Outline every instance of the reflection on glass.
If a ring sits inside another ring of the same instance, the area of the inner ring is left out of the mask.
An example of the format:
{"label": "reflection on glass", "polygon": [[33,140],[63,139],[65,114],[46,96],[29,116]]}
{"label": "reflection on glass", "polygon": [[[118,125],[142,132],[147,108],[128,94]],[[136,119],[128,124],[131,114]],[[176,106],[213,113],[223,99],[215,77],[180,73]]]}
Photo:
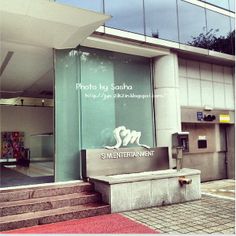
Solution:
{"label": "reflection on glass", "polygon": [[208,44],[208,49],[226,53],[232,53],[232,49],[231,44],[232,36],[230,32],[231,31],[230,26],[230,17],[223,15],[213,11],[207,10],[207,32],[205,40]]}
{"label": "reflection on glass", "polygon": [[86,9],[99,12],[103,12],[103,0],[56,0],[57,2],[70,5],[73,6]]}
{"label": "reflection on glass", "polygon": [[[149,59],[135,56],[88,48],[81,48],[80,66],[81,84],[88,87],[80,88],[80,97],[82,113],[82,149],[95,148],[101,148],[106,145],[111,146],[116,143],[113,136],[113,130],[119,126],[124,126],[128,129],[142,131],[141,142],[151,146],[153,145],[152,116],[151,82],[150,77],[150,63]],[[141,96],[147,96],[144,98]]]}
{"label": "reflection on glass", "polygon": [[96,49],[84,48],[81,53],[80,62],[80,69],[81,83],[82,87],[77,90],[80,92],[80,100],[82,112],[81,116],[82,120],[82,149],[91,148],[101,148],[106,145],[112,145],[112,132],[115,127],[115,104],[113,100],[114,91],[108,89],[112,83],[114,83],[113,63],[109,58],[110,55],[106,52],[102,53]]}
{"label": "reflection on glass", "polygon": [[[113,17],[104,24],[109,27],[131,32],[146,35],[157,38],[178,42],[196,47],[204,48],[232,54],[232,46],[233,48],[235,43],[234,41],[233,20],[231,20],[231,35],[230,30],[229,17],[220,14],[182,0],[132,0],[127,1],[113,0],[55,0],[58,2],[95,11],[104,12],[112,16]],[[201,0],[204,2],[234,11],[235,4],[235,0]],[[178,2],[178,15],[177,12],[176,1]]]}
{"label": "reflection on glass", "polygon": [[178,1],[179,22],[180,38],[180,43],[188,44],[194,46],[203,48],[207,48],[207,44],[204,44],[203,41],[206,35],[206,25],[205,10],[202,8],[182,1]]}
{"label": "reflection on glass", "polygon": [[128,31],[141,34],[144,34],[143,10],[143,1],[141,0],[130,0],[126,1],[116,0],[105,0],[105,12],[113,17],[108,22],[107,20],[106,26],[119,29]]}
{"label": "reflection on glass", "polygon": [[229,4],[228,0],[205,0],[205,2],[209,3],[216,6],[223,8],[228,10],[229,8]]}
{"label": "reflection on glass", "polygon": [[231,23],[231,31],[230,35],[231,39],[232,50],[231,50],[233,55],[235,55],[235,19],[231,17],[230,19]]}
{"label": "reflection on glass", "polygon": [[55,149],[56,156],[55,167],[55,177],[56,181],[63,181],[76,179],[80,179],[80,172],[79,174],[80,166],[79,154],[80,146],[80,116],[79,117],[80,112],[78,104],[79,96],[78,92],[75,86],[79,81],[77,73],[77,51],[73,50],[56,50],[55,79]]}
{"label": "reflection on glass", "polygon": [[235,0],[229,0],[229,7],[230,11],[236,12],[235,11]]}
{"label": "reflection on glass", "polygon": [[128,129],[134,130],[143,132],[139,142],[152,146],[154,145],[153,134],[152,91],[151,87],[150,64],[150,60],[146,58],[101,50],[82,47],[77,50],[56,50],[55,81],[56,90],[55,99],[56,108],[55,111],[56,156],[57,160],[55,163],[56,177],[56,181],[80,179],[80,149],[101,148],[106,145],[111,146],[116,143],[113,136],[113,130],[118,126],[124,125]]}
{"label": "reflection on glass", "polygon": [[169,1],[163,0],[154,1],[152,0],[146,0],[144,1],[145,7],[145,12],[146,20],[145,18],[146,28],[146,35],[151,36],[157,38],[165,39],[173,41],[178,41],[177,18],[176,0],[167,0]]}

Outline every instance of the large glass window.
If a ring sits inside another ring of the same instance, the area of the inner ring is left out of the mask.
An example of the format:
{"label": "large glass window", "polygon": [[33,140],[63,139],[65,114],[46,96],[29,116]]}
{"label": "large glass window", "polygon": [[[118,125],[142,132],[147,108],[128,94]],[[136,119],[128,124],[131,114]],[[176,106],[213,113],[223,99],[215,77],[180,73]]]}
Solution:
{"label": "large glass window", "polygon": [[105,12],[108,14],[112,15],[112,20],[111,18],[108,22],[107,20],[106,26],[114,28],[128,31],[140,34],[144,34],[144,30],[143,11],[143,1],[141,0],[130,0],[126,1],[114,0],[105,0]]}
{"label": "large glass window", "polygon": [[56,51],[56,118],[56,156],[57,160],[56,165],[56,180],[74,179],[79,178],[79,151],[82,149],[104,148],[105,145],[111,146],[116,144],[113,135],[113,130],[119,126],[124,126],[128,129],[142,132],[140,142],[150,146],[154,146],[153,129],[152,96],[152,91],[150,71],[150,60],[146,58],[82,47],[80,50],[62,50]]}
{"label": "large glass window", "polygon": [[231,17],[230,19],[231,23],[231,31],[230,35],[232,46],[231,51],[232,49],[232,54],[235,55],[235,19]]}
{"label": "large glass window", "polygon": [[[113,132],[114,128],[120,126],[124,126],[129,129],[143,132],[142,133],[141,141],[151,146],[153,145],[152,120],[152,107],[150,73],[150,63],[149,59],[140,57],[105,51],[86,48],[81,48],[81,86],[91,86],[91,90],[82,87],[77,91],[81,93],[82,123],[82,148],[101,148],[107,145],[114,145]],[[148,96],[145,98],[142,96]]]}
{"label": "large glass window", "polygon": [[80,118],[79,95],[75,88],[76,84],[79,80],[79,73],[78,75],[79,68],[77,51],[71,50],[57,50],[56,53],[55,78],[55,149],[56,153],[55,158],[56,158],[55,165],[55,181],[63,181],[75,179],[80,179],[80,157],[79,152],[81,147],[80,132]]}
{"label": "large glass window", "polygon": [[103,0],[56,0],[57,2],[70,5],[72,6],[76,6],[77,7],[86,9],[99,12],[103,12]]}
{"label": "large glass window", "polygon": [[207,35],[206,40],[208,44],[208,48],[211,50],[219,51],[220,52],[232,54],[232,49],[231,45],[232,41],[230,33],[231,30],[230,25],[230,17],[223,15],[213,11],[207,10]]}
{"label": "large glass window", "polygon": [[229,7],[230,11],[235,12],[235,0],[229,0]]}
{"label": "large glass window", "polygon": [[181,43],[203,48],[207,48],[207,44],[204,40],[206,36],[206,21],[205,12],[204,8],[199,7],[195,5],[179,0],[178,3],[179,20],[180,42]]}
{"label": "large glass window", "polygon": [[165,39],[178,42],[178,34],[177,17],[176,0],[167,0],[169,1],[163,0],[154,1],[152,0],[146,0],[144,1],[145,5],[145,15],[146,31],[146,35],[151,36],[157,38]]}
{"label": "large glass window", "polygon": [[[105,12],[113,17],[105,23],[105,26],[121,30],[140,34],[171,41],[178,42],[196,47],[208,49],[230,54],[234,53],[234,33],[233,20],[231,20],[231,32],[230,29],[230,17],[221,14],[190,3],[183,0],[131,0],[127,1],[113,0],[55,0],[59,2],[99,12]],[[234,11],[235,4],[235,0],[201,0],[204,2]]]}
{"label": "large glass window", "polygon": [[226,9],[229,9],[229,4],[228,0],[205,0],[205,2],[209,3],[216,6]]}

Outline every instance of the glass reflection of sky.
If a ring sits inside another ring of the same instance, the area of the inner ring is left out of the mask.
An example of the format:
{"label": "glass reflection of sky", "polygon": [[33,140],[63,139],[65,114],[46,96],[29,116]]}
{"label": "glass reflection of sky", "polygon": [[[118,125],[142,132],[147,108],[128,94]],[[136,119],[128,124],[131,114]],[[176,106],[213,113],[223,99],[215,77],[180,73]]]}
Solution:
{"label": "glass reflection of sky", "polygon": [[206,34],[206,25],[205,10],[202,8],[182,1],[178,1],[179,20],[180,38],[180,42],[183,43],[187,44],[193,41],[193,37],[198,37],[201,33]]}
{"label": "glass reflection of sky", "polygon": [[157,38],[167,39],[173,41],[178,41],[178,36],[177,17],[176,0],[167,0],[169,1],[163,0],[154,1],[152,0],[145,0],[144,2],[145,6],[146,26],[146,34]]}
{"label": "glass reflection of sky", "polygon": [[216,37],[225,37],[229,34],[230,30],[230,17],[224,15],[208,10],[207,11],[207,31],[213,29],[213,31]]}
{"label": "glass reflection of sky", "polygon": [[229,0],[229,9],[234,12],[235,12],[235,0]]}
{"label": "glass reflection of sky", "polygon": [[234,31],[235,31],[235,18],[230,17],[232,18],[230,18],[231,23],[230,27],[231,25],[231,32]]}
{"label": "glass reflection of sky", "polygon": [[229,9],[229,4],[228,0],[205,0],[205,2],[210,3],[210,4],[218,6],[225,9]]}
{"label": "glass reflection of sky", "polygon": [[103,0],[56,0],[57,2],[73,6],[86,9],[99,12],[103,12]]}
{"label": "glass reflection of sky", "polygon": [[143,10],[143,1],[141,0],[129,0],[125,1],[117,0],[105,0],[105,11],[106,13],[111,15],[113,17],[106,24],[106,26],[124,30],[141,34],[144,34]]}
{"label": "glass reflection of sky", "polygon": [[[208,10],[196,5],[180,0],[129,0],[125,1],[119,0],[56,0],[57,2],[99,12],[105,12],[113,17],[104,24],[109,27],[144,35],[145,34],[152,37],[163,39],[199,47],[208,48],[206,40],[204,44],[204,37],[209,39],[209,35],[217,37],[227,37],[230,31],[235,30],[234,19],[216,12]],[[235,0],[201,0],[223,8],[234,10],[235,4]],[[176,2],[178,3],[178,17],[177,15]],[[201,39],[201,44],[197,43]]]}

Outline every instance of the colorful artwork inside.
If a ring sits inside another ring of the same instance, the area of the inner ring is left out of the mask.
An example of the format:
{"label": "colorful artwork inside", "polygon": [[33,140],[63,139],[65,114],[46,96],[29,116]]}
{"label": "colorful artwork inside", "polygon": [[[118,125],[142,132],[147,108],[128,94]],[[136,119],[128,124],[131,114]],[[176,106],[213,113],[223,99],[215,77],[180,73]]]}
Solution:
{"label": "colorful artwork inside", "polygon": [[21,156],[21,151],[23,147],[24,149],[24,132],[2,132],[1,135],[1,141],[2,145],[1,152],[1,158],[6,158],[6,159],[10,158],[14,158],[19,159]]}

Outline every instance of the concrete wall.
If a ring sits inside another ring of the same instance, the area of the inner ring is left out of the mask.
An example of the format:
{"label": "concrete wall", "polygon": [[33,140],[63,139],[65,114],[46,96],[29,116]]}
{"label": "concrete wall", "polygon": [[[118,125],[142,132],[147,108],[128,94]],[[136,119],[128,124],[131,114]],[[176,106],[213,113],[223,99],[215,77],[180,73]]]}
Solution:
{"label": "concrete wall", "polygon": [[228,178],[236,179],[235,178],[235,125],[230,125],[226,128],[227,138],[227,152],[226,156],[227,160],[227,170]]}
{"label": "concrete wall", "polygon": [[214,152],[216,153],[212,153],[196,154],[192,155],[190,154],[184,155],[183,162],[183,167],[186,168],[190,168],[197,169],[201,171],[201,182],[208,181],[222,179],[226,179],[227,177],[226,165],[225,160],[225,153],[223,152]]}
{"label": "concrete wall", "polygon": [[[160,206],[201,199],[200,174],[200,170],[183,169],[179,171],[174,170],[152,171],[149,175],[148,172],[127,174],[117,176],[99,176],[90,178],[90,181],[95,185],[95,190],[101,193],[104,202],[110,204],[112,213],[145,208],[156,206]],[[179,178],[183,176],[192,180],[191,184],[184,185],[180,185]]]}
{"label": "concrete wall", "polygon": [[224,109],[233,110],[235,105],[234,104],[235,99],[234,90],[234,72],[232,67],[222,66],[212,64],[203,62],[188,60],[183,59],[179,58],[179,66],[180,88],[180,102],[181,106],[185,106],[200,107],[209,106],[216,109]]}
{"label": "concrete wall", "polygon": [[[221,115],[231,113],[235,110],[234,72],[233,67],[219,65],[203,62],[179,58],[179,80],[180,104],[183,109],[192,108],[199,111],[203,111],[205,106],[212,107],[212,112],[219,111]],[[235,170],[234,166],[235,160],[235,149],[234,124],[228,125],[216,124],[220,121],[216,121],[210,124],[201,124],[197,121],[196,112],[189,113],[190,117],[192,115],[196,121],[194,124],[191,119],[182,121],[183,131],[190,131],[190,137],[189,143],[190,147],[190,152],[184,155],[183,166],[187,168],[195,168],[201,170],[201,180],[204,181],[214,180],[226,178],[235,178]],[[206,136],[208,143],[207,149],[198,149],[196,145],[197,139],[200,136]],[[234,123],[234,119],[231,119],[231,123]]]}
{"label": "concrete wall", "polygon": [[16,106],[0,106],[0,112],[1,110],[0,117],[0,131],[20,131],[25,133],[25,147],[30,147],[31,135],[36,134],[44,133],[53,132],[53,108],[45,107],[36,107]]}
{"label": "concrete wall", "polygon": [[[216,131],[215,133],[215,124],[195,124],[186,123],[182,124],[182,130],[185,131],[189,132],[189,153],[193,154],[196,153],[204,153],[215,152],[216,150],[216,136],[217,135],[220,133],[218,131],[216,135]],[[206,139],[207,143],[207,147],[205,148],[199,149],[198,146],[198,142],[199,138],[203,137]]]}

